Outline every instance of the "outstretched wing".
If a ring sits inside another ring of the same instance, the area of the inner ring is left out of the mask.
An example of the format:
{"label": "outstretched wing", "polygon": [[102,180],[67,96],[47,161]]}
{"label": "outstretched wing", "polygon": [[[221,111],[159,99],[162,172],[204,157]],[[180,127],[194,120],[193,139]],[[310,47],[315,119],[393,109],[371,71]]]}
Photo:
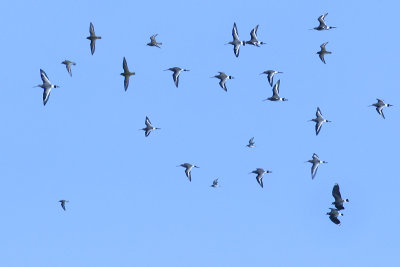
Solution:
{"label": "outstretched wing", "polygon": [[41,68],[40,71],[41,78],[44,84],[51,84],[46,73]]}
{"label": "outstretched wing", "polygon": [[328,14],[328,13],[321,15],[318,19],[319,23],[320,23],[319,27],[321,28],[325,28],[327,26],[324,20],[325,18]]}
{"label": "outstretched wing", "polygon": [[237,29],[236,23],[235,22],[232,30],[232,35],[234,40],[239,40]]}
{"label": "outstretched wing", "polygon": [[329,217],[332,222],[338,225],[341,223],[339,219],[335,216],[334,215],[330,215]]}
{"label": "outstretched wing", "polygon": [[91,36],[95,36],[95,32],[94,27],[92,23],[90,23],[90,26],[89,31]]}
{"label": "outstretched wing", "polygon": [[51,87],[47,87],[49,88],[45,88],[43,94],[43,105],[47,105],[46,104],[49,98],[51,90]]}
{"label": "outstretched wing", "polygon": [[313,163],[311,170],[312,178],[313,180],[316,174],[318,169],[319,163]]}

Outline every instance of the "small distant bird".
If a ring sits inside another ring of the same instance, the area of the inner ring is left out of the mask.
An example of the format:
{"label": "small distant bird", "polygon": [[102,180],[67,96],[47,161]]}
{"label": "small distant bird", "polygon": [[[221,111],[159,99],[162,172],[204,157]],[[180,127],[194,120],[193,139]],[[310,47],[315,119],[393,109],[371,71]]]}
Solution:
{"label": "small distant bird", "polygon": [[338,225],[340,225],[341,222],[340,221],[338,218],[338,216],[343,216],[343,214],[338,211],[338,210],[334,208],[330,208],[331,211],[326,214],[329,215],[329,219],[334,223]]}
{"label": "small distant bird", "polygon": [[176,167],[184,167],[185,169],[185,173],[191,183],[191,170],[194,168],[199,168],[198,166],[187,163],[183,163],[185,164],[182,164]]}
{"label": "small distant bird", "polygon": [[335,201],[331,203],[335,206],[337,210],[341,210],[345,209],[343,205],[343,203],[348,202],[350,201],[348,199],[344,199],[344,201],[341,196],[339,185],[336,183],[333,188],[332,193],[333,196],[335,200]]}
{"label": "small distant bird", "polygon": [[125,57],[123,59],[123,68],[124,72],[119,75],[121,75],[125,77],[124,81],[124,85],[125,91],[127,91],[129,84],[129,79],[131,75],[135,75],[135,72],[130,72]]}
{"label": "small distant bird", "polygon": [[215,179],[213,182],[213,184],[209,187],[217,188],[215,187],[219,187],[218,180],[219,179]]}
{"label": "small distant bird", "polygon": [[65,212],[66,209],[65,206],[65,203],[70,202],[67,200],[61,200],[59,201],[61,204],[61,206]]}
{"label": "small distant bird", "polygon": [[40,87],[44,89],[43,96],[43,103],[45,106],[47,102],[52,88],[60,88],[58,87],[60,86],[51,84],[47,75],[42,69],[40,69],[40,73],[43,84],[40,84],[34,87]]}
{"label": "small distant bird", "polygon": [[272,90],[273,92],[273,96],[263,100],[264,101],[268,100],[273,101],[288,101],[288,99],[287,99],[283,97],[283,98],[279,96],[279,91],[280,81],[279,79],[275,85],[274,85]]}
{"label": "small distant bird", "polygon": [[234,53],[237,58],[239,56],[239,52],[240,46],[241,45],[245,46],[245,42],[239,40],[238,32],[237,29],[236,24],[235,22],[232,31],[233,41],[232,41],[226,44],[230,44],[234,46]]}
{"label": "small distant bird", "polygon": [[183,69],[178,67],[172,67],[174,68],[170,68],[163,71],[167,71],[168,70],[173,71],[173,75],[172,76],[175,84],[178,89],[179,79],[180,73],[183,71],[191,71],[187,69]]}
{"label": "small distant bird", "polygon": [[76,65],[76,63],[68,60],[64,60],[61,64],[65,64],[66,66],[66,68],[71,77],[72,77],[71,65]]}
{"label": "small distant bird", "polygon": [[249,144],[247,145],[246,146],[250,148],[255,147],[254,137],[253,137],[249,140]]}
{"label": "small distant bird", "polygon": [[265,173],[272,173],[272,172],[268,170],[266,172],[265,170],[261,168],[257,168],[257,169],[251,172],[252,173],[253,173],[257,174],[257,178],[256,176],[257,181],[262,188],[263,188],[263,180],[262,180]]}
{"label": "small distant bird", "polygon": [[257,36],[257,32],[259,25],[258,25],[254,28],[253,28],[250,34],[251,36],[251,40],[244,42],[247,44],[253,45],[259,47],[261,45],[267,44],[263,42],[258,40]]}
{"label": "small distant bird", "polygon": [[155,46],[159,48],[162,48],[159,46],[163,44],[161,42],[157,42],[155,38],[159,35],[157,34],[155,34],[150,37],[151,42],[147,43],[148,46]]}
{"label": "small distant bird", "polygon": [[268,81],[271,87],[273,86],[273,78],[275,74],[279,74],[284,72],[282,72],[273,70],[266,70],[268,71],[264,71],[263,73],[259,73],[261,74],[259,75],[266,74],[268,78]]}
{"label": "small distant bird", "polygon": [[153,127],[153,126],[150,121],[150,120],[146,115],[145,123],[146,127],[141,129],[139,129],[145,131],[145,137],[148,137],[151,132],[151,131],[159,129],[162,129],[160,128]]}
{"label": "small distant bird", "polygon": [[320,160],[317,154],[315,152],[312,157],[312,160],[308,160],[307,162],[309,162],[313,164],[311,170],[312,179],[314,179],[315,175],[316,175],[319,164],[324,163],[328,163],[328,162]]}
{"label": "small distant bird", "polygon": [[376,107],[376,111],[385,119],[384,113],[383,112],[383,108],[386,107],[394,106],[390,104],[386,104],[385,105],[384,100],[380,99],[377,99],[378,102],[371,105],[369,106],[374,106]]}
{"label": "small distant bird", "polygon": [[89,27],[90,36],[86,38],[91,41],[90,46],[91,50],[91,54],[93,55],[95,51],[95,44],[97,39],[101,39],[101,36],[96,36],[95,33],[94,27],[92,23],[90,23],[90,29]]}
{"label": "small distant bird", "polygon": [[321,44],[320,48],[322,49],[316,53],[320,55],[319,56],[321,60],[325,65],[326,63],[324,57],[325,54],[332,54],[332,52],[326,50],[325,46],[327,46],[325,45],[329,43],[328,42],[324,42],[326,43]]}
{"label": "small distant bird", "polygon": [[315,27],[312,29],[309,30],[317,30],[319,31],[324,30],[328,30],[333,28],[337,28],[333,26],[327,26],[324,20],[325,18],[328,14],[328,13],[321,15],[318,19],[319,23],[320,23],[318,27]]}
{"label": "small distant bird", "polygon": [[219,75],[216,75],[210,78],[215,78],[213,77],[220,79],[219,85],[226,91],[227,91],[227,88],[225,84],[228,79],[234,79],[234,77],[233,76],[229,76],[227,75],[223,72],[219,72]]}
{"label": "small distant bird", "polygon": [[312,121],[316,122],[315,129],[316,135],[318,135],[321,129],[323,123],[326,122],[331,122],[331,121],[324,119],[321,112],[319,107],[317,107],[316,116],[316,118],[308,121]]}

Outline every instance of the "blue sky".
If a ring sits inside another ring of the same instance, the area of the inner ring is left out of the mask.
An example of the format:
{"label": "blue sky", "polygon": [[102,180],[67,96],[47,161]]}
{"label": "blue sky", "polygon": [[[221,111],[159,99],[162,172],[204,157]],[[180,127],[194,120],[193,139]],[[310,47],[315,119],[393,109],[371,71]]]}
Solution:
{"label": "blue sky", "polygon": [[[0,105],[2,123],[0,168],[2,180],[0,190],[2,241],[0,245],[0,266],[336,266],[394,266],[397,259],[399,232],[397,163],[399,111],[397,35],[394,29],[400,4],[396,1],[366,2],[277,1],[273,2],[258,1],[234,3],[230,1],[153,1],[149,2],[115,1],[107,3],[88,1],[10,1],[2,5],[2,85]],[[333,200],[331,191],[334,183],[339,183],[343,197],[349,198],[340,227],[334,225],[325,214]],[[248,40],[251,29],[259,23],[258,38],[268,44],[259,48],[250,46],[241,47],[239,59],[234,56],[232,46],[223,45],[232,40],[231,31],[235,21],[241,40]],[[273,93],[265,77],[258,74],[269,69],[284,71],[275,80],[281,79],[280,94],[290,100],[286,102],[262,102]],[[42,105],[42,89],[31,87],[41,83],[39,69],[45,70],[51,81],[61,87],[53,90],[46,106]],[[312,120],[319,105],[325,117],[334,122],[324,125],[319,135],[315,136]],[[320,166],[315,179],[311,181],[309,160],[314,152],[329,163]],[[135,71],[127,92],[123,89],[122,60],[125,55],[131,71]],[[97,41],[95,54],[91,56],[88,39],[90,21],[103,39]],[[219,88],[218,79],[209,79],[221,70],[236,78],[227,82],[228,93]],[[174,86],[170,72],[162,71],[175,65],[190,70],[181,74],[179,88]],[[326,23],[339,28],[322,32],[307,30],[318,25],[317,17],[327,12]],[[247,174],[258,167],[273,171],[264,177],[264,189],[260,188],[253,174]],[[380,98],[395,106],[384,109],[385,121],[370,105]],[[146,115],[160,130],[152,132],[147,139],[142,132]],[[186,161],[201,167],[192,171],[192,183],[188,181],[180,164]],[[323,64],[316,53],[325,41],[332,54],[325,57],[327,64]],[[163,44],[161,49],[145,46],[154,33]],[[75,61],[72,79],[61,63],[64,59]],[[257,146],[251,150],[245,146],[253,135]],[[60,198],[70,200],[64,212],[59,205]],[[219,178],[220,188],[209,188],[214,178]]]}

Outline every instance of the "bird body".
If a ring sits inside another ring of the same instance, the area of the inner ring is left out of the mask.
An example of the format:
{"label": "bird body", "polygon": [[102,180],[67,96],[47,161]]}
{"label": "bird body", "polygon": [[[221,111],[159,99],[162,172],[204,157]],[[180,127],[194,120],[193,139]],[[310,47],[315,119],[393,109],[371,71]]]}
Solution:
{"label": "bird body", "polygon": [[148,137],[150,133],[154,130],[162,129],[160,128],[154,127],[151,123],[149,118],[146,115],[145,123],[146,127],[141,129],[139,129],[145,131],[145,137]]}
{"label": "bird body", "polygon": [[212,77],[210,78],[215,78],[213,77],[220,79],[219,85],[220,85],[222,89],[224,89],[227,93],[226,81],[229,79],[234,79],[234,77],[232,76],[227,75],[223,72],[219,72],[219,74]]}
{"label": "bird body", "polygon": [[316,123],[315,128],[316,135],[318,135],[321,129],[323,123],[326,122],[332,122],[323,118],[325,117],[323,117],[319,107],[317,107],[316,116],[316,118],[310,120],[310,121],[314,121]]}
{"label": "bird body", "polygon": [[377,100],[378,102],[371,105],[369,106],[375,106],[378,113],[379,114],[385,119],[384,113],[383,112],[383,108],[385,107],[389,107],[394,105],[384,103],[384,101],[383,100],[378,98]]}
{"label": "bird body", "polygon": [[87,39],[91,41],[90,46],[91,50],[91,54],[93,55],[95,51],[95,44],[97,39],[101,39],[103,37],[99,36],[96,36],[95,33],[94,27],[92,23],[90,23],[90,29],[89,27],[90,36],[87,37]]}
{"label": "bird body", "polygon": [[316,53],[320,55],[319,56],[321,60],[325,65],[326,63],[324,58],[325,54],[332,54],[332,52],[326,50],[325,46],[329,43],[327,42],[324,43],[320,45],[321,50]]}
{"label": "bird body", "polygon": [[273,92],[273,96],[263,100],[264,101],[268,100],[273,101],[288,101],[288,99],[279,96],[279,91],[280,81],[279,79],[275,85],[274,85],[272,90]]}
{"label": "bird body", "polygon": [[256,179],[259,185],[263,188],[263,180],[262,180],[265,173],[272,173],[272,172],[268,170],[266,171],[262,168],[257,168],[257,169],[251,172],[252,173],[257,174]]}
{"label": "bird body", "polygon": [[209,187],[217,188],[215,187],[219,187],[218,180],[219,179],[215,179],[213,182],[213,184]]}
{"label": "bird body", "polygon": [[341,222],[340,221],[338,218],[338,216],[342,216],[344,215],[337,210],[339,209],[331,208],[330,209],[331,211],[326,214],[329,215],[330,220],[334,223],[338,225],[340,225]]}
{"label": "bird body", "polygon": [[320,160],[317,154],[314,153],[312,157],[312,160],[308,160],[307,162],[309,162],[313,164],[311,170],[311,174],[313,180],[317,172],[319,164],[324,163],[328,163],[328,162]]}
{"label": "bird body", "polygon": [[181,68],[179,67],[172,67],[174,68],[170,68],[163,71],[167,71],[168,70],[173,71],[173,75],[172,76],[175,84],[178,89],[179,79],[179,77],[182,71],[189,71],[191,70]]}
{"label": "bird body", "polygon": [[131,75],[135,75],[135,72],[130,72],[127,64],[126,58],[124,56],[123,61],[123,68],[124,72],[119,75],[125,76],[124,77],[124,87],[125,91],[127,91],[129,84],[129,79]]}
{"label": "bird body", "polygon": [[252,137],[249,141],[249,145],[248,143],[247,147],[251,148],[255,147],[254,137]]}
{"label": "bird body", "polygon": [[350,201],[347,199],[342,199],[339,186],[338,184],[335,184],[332,190],[332,196],[333,196],[335,200],[335,201],[331,203],[335,206],[337,210],[341,210],[345,209],[343,205],[345,203]]}
{"label": "bird body", "polygon": [[150,39],[151,41],[148,43],[146,44],[149,46],[154,46],[160,48],[162,48],[159,46],[163,44],[161,42],[157,42],[156,40],[156,36],[159,34],[155,34],[151,36]]}
{"label": "bird body", "polygon": [[191,182],[191,170],[194,168],[199,168],[198,166],[187,163],[183,163],[185,164],[182,164],[176,167],[184,167],[185,169],[185,173],[190,182]]}
{"label": "bird body", "polygon": [[65,60],[60,64],[65,64],[66,66],[66,68],[71,77],[72,77],[71,65],[76,65],[76,63],[69,60]]}
{"label": "bird body", "polygon": [[40,72],[41,78],[43,83],[36,86],[34,87],[40,87],[44,89],[43,96],[43,105],[47,105],[46,104],[49,98],[52,88],[60,88],[58,87],[60,86],[51,84],[51,83],[46,73],[41,69],[40,68]]}
{"label": "bird body", "polygon": [[233,41],[226,43],[229,44],[230,44],[234,46],[234,53],[237,58],[239,55],[240,44],[241,45],[245,46],[245,42],[241,41],[240,40],[238,34],[236,23],[235,22],[232,31]]}

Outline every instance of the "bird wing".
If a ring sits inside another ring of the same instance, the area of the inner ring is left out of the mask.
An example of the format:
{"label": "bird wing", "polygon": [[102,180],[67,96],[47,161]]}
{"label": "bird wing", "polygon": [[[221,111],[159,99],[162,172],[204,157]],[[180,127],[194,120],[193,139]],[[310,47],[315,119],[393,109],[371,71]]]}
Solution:
{"label": "bird wing", "polygon": [[312,178],[313,180],[316,174],[318,169],[319,163],[313,163],[311,170]]}
{"label": "bird wing", "polygon": [[176,86],[177,88],[179,83],[179,78],[180,72],[178,71],[174,71],[173,76],[172,74],[174,82]]}
{"label": "bird wing", "polygon": [[226,91],[227,91],[227,88],[225,82],[226,84],[226,79],[221,79],[219,83],[220,86]]}
{"label": "bird wing", "polygon": [[324,55],[325,54],[321,53],[320,52],[319,57],[324,64],[326,64],[324,57]]}
{"label": "bird wing", "polygon": [[124,79],[124,87],[125,91],[127,91],[129,84],[129,77],[130,79],[129,75],[126,75]]}
{"label": "bird wing", "polygon": [[377,112],[385,119],[385,117],[383,111],[384,106],[379,106],[377,107],[376,108]]}
{"label": "bird wing", "polygon": [[320,48],[323,50],[321,51],[326,51],[325,46],[329,43],[327,42],[326,42],[322,44],[321,43]]}
{"label": "bird wing", "polygon": [[45,88],[43,94],[43,103],[45,106],[49,98],[51,90],[51,87],[47,87],[49,88]]}
{"label": "bird wing", "polygon": [[152,128],[152,125],[150,119],[146,116],[145,122],[146,126]]}
{"label": "bird wing", "polygon": [[91,36],[95,36],[95,32],[94,27],[92,23],[90,23],[90,26],[89,31]]}
{"label": "bird wing", "polygon": [[339,219],[338,220],[337,216],[331,215],[329,217],[332,222],[338,225],[341,223]]}
{"label": "bird wing", "polygon": [[93,55],[95,51],[95,44],[96,40],[94,39],[89,40],[92,42],[90,42],[91,54]]}
{"label": "bird wing", "polygon": [[150,38],[152,42],[156,42],[156,40],[155,39],[158,34],[155,34],[150,37]]}
{"label": "bird wing", "polygon": [[185,173],[191,183],[191,170],[188,169],[190,168],[186,168]]}
{"label": "bird wing", "polygon": [[240,44],[235,44],[233,50],[234,48],[234,53],[237,58],[239,56],[240,48]]}
{"label": "bird wing", "polygon": [[271,87],[272,85],[273,87],[273,82],[274,72],[270,71],[269,70],[267,74],[268,74],[267,78],[268,76],[268,81]]}
{"label": "bird wing", "polygon": [[66,66],[67,70],[71,77],[72,75],[71,67],[72,61],[70,64],[66,64]]}
{"label": "bird wing", "polygon": [[129,70],[125,56],[123,59],[123,68],[125,73],[129,73]]}
{"label": "bird wing", "polygon": [[64,211],[65,210],[66,210],[65,206],[65,202],[63,201],[61,201],[61,205]]}
{"label": "bird wing", "polygon": [[318,19],[319,23],[320,23],[319,27],[326,27],[326,22],[325,24],[324,18],[329,14],[328,13],[321,15]]}
{"label": "bird wing", "polygon": [[317,107],[316,116],[318,117],[322,117],[322,115],[321,111],[319,107]]}
{"label": "bird wing", "polygon": [[318,135],[321,129],[323,122],[324,121],[320,121],[316,123],[315,127],[316,135]]}
{"label": "bird wing", "polygon": [[335,184],[332,190],[332,195],[335,199],[335,202],[339,202],[338,203],[342,201],[342,199],[339,186],[338,184]]}
{"label": "bird wing", "polygon": [[258,174],[256,178],[258,183],[259,183],[259,184],[263,189],[263,182],[262,178],[263,180],[263,176],[264,175]]}
{"label": "bird wing", "polygon": [[279,90],[280,80],[278,80],[273,87],[273,96],[279,97]]}
{"label": "bird wing", "polygon": [[251,36],[251,40],[257,41],[257,34],[258,26],[260,25],[258,25],[254,28],[253,28],[250,34]]}
{"label": "bird wing", "polygon": [[50,82],[48,77],[46,73],[41,68],[40,71],[41,78],[44,84],[51,84],[51,82]]}
{"label": "bird wing", "polygon": [[239,40],[237,29],[236,24],[235,22],[232,30],[232,35],[234,40]]}

